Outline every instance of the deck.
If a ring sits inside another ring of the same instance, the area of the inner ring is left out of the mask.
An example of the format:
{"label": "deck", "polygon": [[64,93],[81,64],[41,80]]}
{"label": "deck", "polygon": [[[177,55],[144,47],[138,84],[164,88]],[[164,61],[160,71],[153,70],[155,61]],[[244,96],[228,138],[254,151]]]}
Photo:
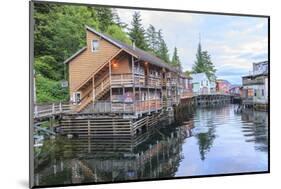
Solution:
{"label": "deck", "polygon": [[72,104],[66,103],[54,103],[50,104],[46,104],[40,105],[36,104],[34,107],[34,118],[36,119],[40,119],[53,116],[60,115],[60,114],[73,113],[74,111],[74,107]]}

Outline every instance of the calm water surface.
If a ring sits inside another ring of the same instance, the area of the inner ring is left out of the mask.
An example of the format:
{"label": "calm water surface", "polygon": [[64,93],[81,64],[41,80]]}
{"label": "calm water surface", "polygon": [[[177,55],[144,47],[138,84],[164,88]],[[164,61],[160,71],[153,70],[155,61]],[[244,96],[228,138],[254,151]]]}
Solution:
{"label": "calm water surface", "polygon": [[166,126],[161,126],[146,132],[132,139],[109,139],[77,138],[69,139],[62,137],[58,137],[54,140],[45,140],[43,146],[35,149],[36,153],[35,162],[35,185],[39,186],[59,184],[65,184],[95,182],[106,182],[132,180],[204,175],[235,173],[268,171],[268,116],[266,112],[255,112],[251,111],[238,114],[234,112],[235,105],[229,105],[223,107],[198,109],[193,112],[189,112],[185,111],[181,114],[177,115],[177,121],[165,121]]}

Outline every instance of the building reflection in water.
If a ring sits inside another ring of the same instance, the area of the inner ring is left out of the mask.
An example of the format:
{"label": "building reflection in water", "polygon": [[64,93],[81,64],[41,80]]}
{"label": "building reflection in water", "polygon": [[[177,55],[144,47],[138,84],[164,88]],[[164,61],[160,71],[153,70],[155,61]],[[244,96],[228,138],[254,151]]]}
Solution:
{"label": "building reflection in water", "polygon": [[256,144],[254,149],[266,152],[268,151],[268,114],[267,112],[246,110],[242,113],[241,118],[245,123],[242,132],[243,130],[244,135],[246,139],[246,142],[253,142]]}
{"label": "building reflection in water", "polygon": [[54,141],[50,140],[45,142],[41,150],[42,153],[38,152],[38,158],[35,158],[35,184],[42,186],[46,185],[96,182],[105,182],[131,180],[149,179],[174,177],[181,158],[181,144],[185,138],[191,136],[190,128],[182,127],[177,127],[166,120],[162,125],[139,135],[133,138],[113,138],[109,139],[85,138],[70,139],[59,137]]}
{"label": "building reflection in water", "polygon": [[[136,180],[162,178],[169,178],[177,176],[179,171],[183,171],[187,170],[184,175],[208,174],[221,171],[216,168],[223,168],[220,170],[227,170],[233,165],[220,166],[220,161],[215,160],[221,156],[221,149],[225,149],[224,155],[227,157],[223,160],[235,161],[239,156],[232,156],[232,151],[228,149],[238,150],[242,149],[232,148],[238,145],[244,147],[243,143],[248,143],[247,148],[253,146],[256,151],[267,153],[267,118],[267,113],[263,112],[244,112],[240,115],[233,113],[234,107],[220,107],[222,108],[210,109],[206,108],[202,109],[192,110],[178,111],[175,120],[166,120],[157,127],[140,134],[136,137],[132,138],[113,138],[109,139],[87,138],[76,138],[68,139],[64,137],[58,137],[54,140],[45,140],[43,146],[35,149],[36,154],[35,161],[35,186],[42,186],[94,182],[106,182]],[[239,162],[239,170],[247,169],[247,164],[254,166],[251,154],[242,154],[246,162]],[[204,164],[209,165],[210,169],[204,168]],[[266,166],[266,163],[261,160],[262,166]],[[194,165],[197,165],[197,169],[193,170]],[[220,153],[211,154],[211,151]]]}

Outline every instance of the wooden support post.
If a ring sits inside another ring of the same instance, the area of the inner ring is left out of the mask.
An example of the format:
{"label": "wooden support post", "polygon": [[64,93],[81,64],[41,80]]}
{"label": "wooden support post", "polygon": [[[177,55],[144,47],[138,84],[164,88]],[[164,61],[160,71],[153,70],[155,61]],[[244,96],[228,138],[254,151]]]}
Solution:
{"label": "wooden support post", "polygon": [[112,110],[112,80],[111,75],[112,77],[111,70],[111,59],[109,62],[109,77],[110,87],[109,85],[110,89],[110,113]]}
{"label": "wooden support post", "polygon": [[90,120],[88,120],[88,126],[87,124],[88,128],[88,136],[90,136],[91,131],[90,124]]}
{"label": "wooden support post", "polygon": [[39,106],[35,105],[34,110],[34,116],[37,117],[38,117],[38,107]]}
{"label": "wooden support post", "polygon": [[52,107],[52,113],[55,114],[55,104],[53,102]]}
{"label": "wooden support post", "polygon": [[93,92],[92,90],[93,96],[92,94],[93,98],[93,103],[95,100],[95,81],[94,77],[96,76],[93,76],[92,81],[92,86],[93,90],[92,88]]}
{"label": "wooden support post", "polygon": [[59,110],[61,114],[63,112],[62,107],[62,103],[60,101],[59,106]]}
{"label": "wooden support post", "polygon": [[149,115],[150,113],[150,100],[149,87],[148,90],[148,96],[147,94],[148,99],[148,103]]}
{"label": "wooden support post", "polygon": [[134,58],[135,57],[131,56],[132,60],[131,58],[132,64],[132,75],[133,79],[132,77],[133,81],[133,111],[135,114],[135,67],[134,69],[135,65],[134,62]]}

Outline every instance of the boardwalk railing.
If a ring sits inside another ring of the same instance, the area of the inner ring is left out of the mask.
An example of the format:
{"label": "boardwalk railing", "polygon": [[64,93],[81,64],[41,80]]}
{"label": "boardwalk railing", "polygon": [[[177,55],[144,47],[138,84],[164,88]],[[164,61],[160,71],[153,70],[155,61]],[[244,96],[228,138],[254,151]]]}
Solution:
{"label": "boardwalk railing", "polygon": [[93,113],[135,113],[133,112],[140,113],[154,111],[162,108],[161,102],[160,99],[154,99],[152,100],[141,101],[129,102],[120,102],[100,101],[96,101],[93,105]]}
{"label": "boardwalk railing", "polygon": [[135,74],[127,73],[129,74],[115,74],[111,75],[111,85],[114,87],[127,86],[135,84],[135,85],[139,86],[143,86],[147,85],[152,87],[156,87],[160,88],[161,86],[161,81],[160,77],[151,76],[147,76]]}
{"label": "boardwalk railing", "polygon": [[53,104],[35,105],[34,108],[34,118],[39,118],[48,117],[54,115],[65,113],[69,113],[73,111],[74,105],[67,103],[53,103]]}

